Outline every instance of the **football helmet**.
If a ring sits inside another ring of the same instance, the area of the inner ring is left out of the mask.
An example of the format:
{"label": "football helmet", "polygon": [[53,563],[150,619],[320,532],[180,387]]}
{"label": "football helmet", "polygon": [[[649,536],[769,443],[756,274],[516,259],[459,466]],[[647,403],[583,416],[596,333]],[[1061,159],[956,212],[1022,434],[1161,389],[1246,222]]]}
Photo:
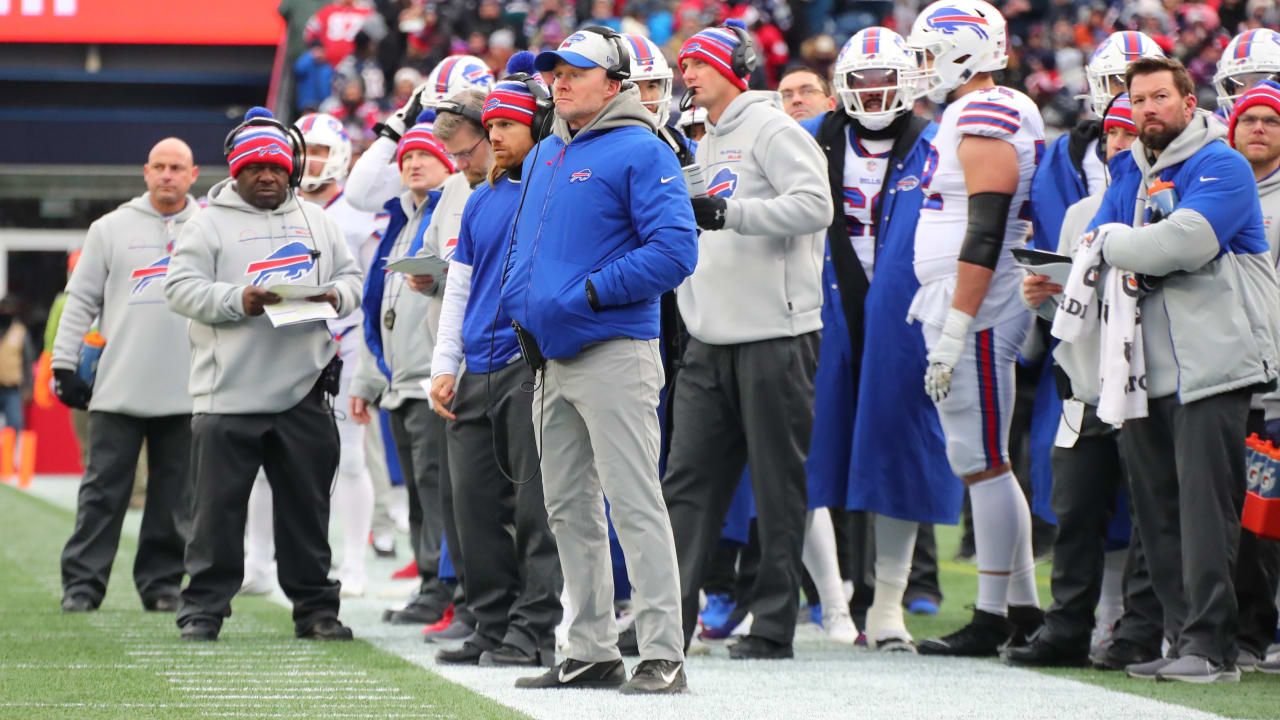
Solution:
{"label": "football helmet", "polygon": [[1165,57],[1164,53],[1150,37],[1139,31],[1123,31],[1112,33],[1096,48],[1086,67],[1086,76],[1089,87],[1089,98],[1091,110],[1095,116],[1101,117],[1114,96],[1125,91],[1124,78],[1128,64],[1139,57]]}
{"label": "football helmet", "polygon": [[424,107],[433,108],[438,103],[465,89],[474,88],[487,93],[494,89],[495,81],[492,71],[480,58],[467,55],[454,55],[445,58],[431,72],[427,78],[421,98]]}
{"label": "football helmet", "polygon": [[871,27],[858,32],[847,41],[839,54],[834,67],[834,87],[846,113],[868,129],[879,130],[888,126],[902,113],[910,111],[915,99],[915,88],[911,77],[916,69],[915,53],[908,49],[903,38],[894,31],[881,27]]}
{"label": "football helmet", "polygon": [[936,103],[944,103],[949,92],[962,85],[977,73],[1003,69],[1007,64],[1007,24],[1002,15],[990,4],[981,0],[938,0],[924,8],[914,22],[905,44],[916,54],[916,68],[911,74],[911,80],[917,91]]}
{"label": "football helmet", "polygon": [[320,113],[310,113],[299,118],[294,124],[301,132],[307,148],[319,146],[328,147],[329,154],[317,176],[309,174],[310,160],[308,156],[299,187],[306,192],[314,192],[332,182],[342,183],[347,176],[352,159],[352,145],[350,139],[341,122],[331,115]]}
{"label": "football helmet", "polygon": [[1270,29],[1257,29],[1244,32],[1233,38],[1224,50],[1213,79],[1219,105],[1228,116],[1236,99],[1263,80],[1280,81],[1280,33]]}
{"label": "football helmet", "polygon": [[624,41],[628,44],[631,58],[631,69],[630,82],[661,80],[662,88],[660,98],[656,101],[644,102],[645,106],[658,117],[659,124],[664,124],[669,120],[673,83],[673,73],[661,50],[649,38],[636,34],[623,34]]}

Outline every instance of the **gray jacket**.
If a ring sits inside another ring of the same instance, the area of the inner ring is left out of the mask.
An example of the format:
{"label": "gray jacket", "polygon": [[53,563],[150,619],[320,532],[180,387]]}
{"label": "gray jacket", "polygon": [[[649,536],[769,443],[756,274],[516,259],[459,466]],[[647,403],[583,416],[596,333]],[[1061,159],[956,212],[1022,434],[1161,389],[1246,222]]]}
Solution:
{"label": "gray jacket", "polygon": [[[1273,172],[1269,176],[1258,182],[1258,191],[1265,225],[1266,237],[1270,247],[1273,266],[1280,270],[1280,172]],[[1262,397],[1262,405],[1266,412],[1266,420],[1280,418],[1280,389]],[[1272,313],[1280,313],[1280,307],[1273,307]]]}
{"label": "gray jacket", "polygon": [[167,218],[157,211],[145,192],[95,221],[87,232],[81,258],[67,286],[68,298],[61,317],[52,350],[52,368],[73,370],[77,367],[83,338],[98,317],[99,331],[107,341],[100,359],[89,410],[141,417],[158,417],[192,413],[192,400],[187,388],[190,356],[186,318],[172,312],[166,304],[163,287],[170,260],[170,246],[199,209],[196,199],[187,195],[185,209]]}
{"label": "gray jacket", "polygon": [[[1103,250],[1107,265],[1159,279],[1140,300],[1149,397],[1156,398],[1176,393],[1182,403],[1271,382],[1277,378],[1276,309],[1280,304],[1280,293],[1271,257],[1261,242],[1261,216],[1252,192],[1240,195],[1253,174],[1244,158],[1221,142],[1227,130],[1205,113],[1199,113],[1156,159],[1150,160],[1140,140],[1133,145],[1131,156],[1136,166],[1113,163],[1113,181],[1096,221],[1121,221],[1133,227],[1110,233]],[[1160,180],[1177,194],[1173,211],[1159,223],[1144,224],[1145,204],[1158,199],[1161,188],[1148,189]],[[1133,203],[1132,217],[1119,217],[1129,201]]]}
{"label": "gray jacket", "polygon": [[171,309],[190,318],[191,363],[190,388],[196,413],[245,414],[283,412],[300,402],[313,388],[321,371],[339,350],[324,322],[307,322],[275,328],[266,316],[248,317],[243,306],[243,292],[248,285],[269,286],[288,283],[318,285],[335,283],[338,316],[345,317],[360,306],[362,271],[350,254],[342,229],[320,206],[300,200],[292,190],[283,204],[274,210],[257,209],[244,201],[235,190],[234,179],[226,179],[209,190],[210,205],[185,226],[178,240],[165,284],[165,295]]}
{"label": "gray jacket", "polygon": [[734,344],[803,334],[821,329],[822,275],[825,235],[833,213],[825,155],[812,136],[779,108],[774,93],[745,92],[730,103],[716,125],[708,123],[707,135],[699,142],[695,157],[704,174],[708,188],[723,187],[717,194],[726,199],[725,228],[700,233],[697,267],[676,290],[680,312],[692,336],[709,344]]}

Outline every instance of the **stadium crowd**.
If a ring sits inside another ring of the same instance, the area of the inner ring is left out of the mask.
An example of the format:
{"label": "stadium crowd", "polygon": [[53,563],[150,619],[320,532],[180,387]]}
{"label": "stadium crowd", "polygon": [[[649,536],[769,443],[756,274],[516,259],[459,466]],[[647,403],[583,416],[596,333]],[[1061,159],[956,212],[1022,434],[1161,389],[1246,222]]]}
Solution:
{"label": "stadium crowd", "polygon": [[[437,663],[550,668],[518,687],[609,687],[632,693],[682,692],[690,648],[734,636],[733,659],[790,659],[802,593],[831,641],[886,652],[999,657],[1013,666],[1099,666],[1147,679],[1229,683],[1246,670],[1280,674],[1276,595],[1280,581],[1280,419],[1276,415],[1280,319],[1280,38],[1274,1],[1208,3],[870,2],[376,2],[338,0],[310,16],[295,67],[296,122],[255,107],[225,139],[230,176],[199,201],[188,194],[199,170],[181,139],[158,141],[143,170],[148,191],[93,223],[71,276],[50,352],[56,396],[89,416],[77,521],[62,558],[64,612],[92,612],[102,602],[140,452],[149,476],[134,580],[146,610],[175,612],[183,639],[216,641],[235,594],[280,587],[293,603],[297,637],[345,641],[340,598],[365,595],[367,554],[394,556],[396,484],[403,484],[416,593],[383,617],[440,644]],[[972,622],[941,638],[912,638],[903,613],[935,613],[942,600],[932,525],[956,523],[964,506],[979,580]],[[1053,554],[1052,607],[1040,609],[1035,556]],[[342,563],[331,571],[329,509],[342,518]]]}

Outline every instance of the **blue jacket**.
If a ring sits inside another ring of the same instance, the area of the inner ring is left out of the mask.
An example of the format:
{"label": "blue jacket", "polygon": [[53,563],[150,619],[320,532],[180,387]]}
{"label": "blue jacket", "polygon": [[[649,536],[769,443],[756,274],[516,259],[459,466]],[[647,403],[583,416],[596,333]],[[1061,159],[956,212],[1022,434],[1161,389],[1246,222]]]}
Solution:
{"label": "blue jacket", "polygon": [[299,111],[310,109],[314,111],[333,92],[332,85],[333,69],[324,59],[316,60],[308,50],[304,50],[295,63],[294,72],[296,88],[296,106]]}
{"label": "blue jacket", "polygon": [[462,328],[462,337],[468,372],[485,373],[505,367],[510,359],[521,354],[510,317],[499,308],[499,294],[510,235],[511,223],[521,196],[521,185],[504,175],[494,187],[484,182],[473,191],[466,204],[453,260],[472,266],[471,286]]}
{"label": "blue jacket", "polygon": [[[409,218],[404,211],[401,197],[396,197],[384,203],[384,208],[390,215],[387,228],[381,239],[365,282],[362,303],[364,314],[364,333],[367,347],[377,362],[378,369],[391,381],[392,373],[385,360],[382,338],[382,306],[386,273],[385,266],[387,257],[393,249],[400,234],[408,224]],[[419,231],[406,255],[415,255],[422,245],[423,233],[429,225],[433,210],[440,197],[440,191],[433,190],[428,193],[427,204],[421,221],[418,227]]]}
{"label": "blue jacket", "polygon": [[[697,257],[696,227],[681,170],[672,152],[654,134],[650,112],[640,104],[638,89],[631,87],[619,94],[584,128],[571,136],[563,120],[555,120],[555,132],[537,145],[523,164],[524,197],[516,217],[512,255],[502,295],[502,309],[534,336],[542,353],[551,360],[573,357],[588,343],[623,337],[646,340],[659,337],[659,297],[692,273]],[[598,296],[598,311],[590,306],[585,285],[588,277]]]}
{"label": "blue jacket", "polygon": [[1101,129],[1100,121],[1090,120],[1081,123],[1052,142],[1038,165],[1030,189],[1033,230],[1032,242],[1036,249],[1054,252],[1058,244],[1060,230],[1067,208],[1088,195],[1087,181],[1083,168],[1083,157],[1092,140],[1098,139]]}

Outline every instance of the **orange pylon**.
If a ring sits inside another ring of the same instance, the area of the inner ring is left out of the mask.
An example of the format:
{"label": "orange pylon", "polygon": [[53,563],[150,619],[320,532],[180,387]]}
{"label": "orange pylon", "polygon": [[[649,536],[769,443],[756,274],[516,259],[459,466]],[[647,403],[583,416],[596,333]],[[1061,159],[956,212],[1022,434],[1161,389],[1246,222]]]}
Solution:
{"label": "orange pylon", "polygon": [[25,430],[20,433],[18,477],[18,487],[24,490],[29,488],[34,474],[36,457],[36,432],[29,430]]}
{"label": "orange pylon", "polygon": [[0,431],[0,480],[7,482],[11,481],[14,475],[14,456],[16,437],[16,432],[13,427],[2,427]]}

